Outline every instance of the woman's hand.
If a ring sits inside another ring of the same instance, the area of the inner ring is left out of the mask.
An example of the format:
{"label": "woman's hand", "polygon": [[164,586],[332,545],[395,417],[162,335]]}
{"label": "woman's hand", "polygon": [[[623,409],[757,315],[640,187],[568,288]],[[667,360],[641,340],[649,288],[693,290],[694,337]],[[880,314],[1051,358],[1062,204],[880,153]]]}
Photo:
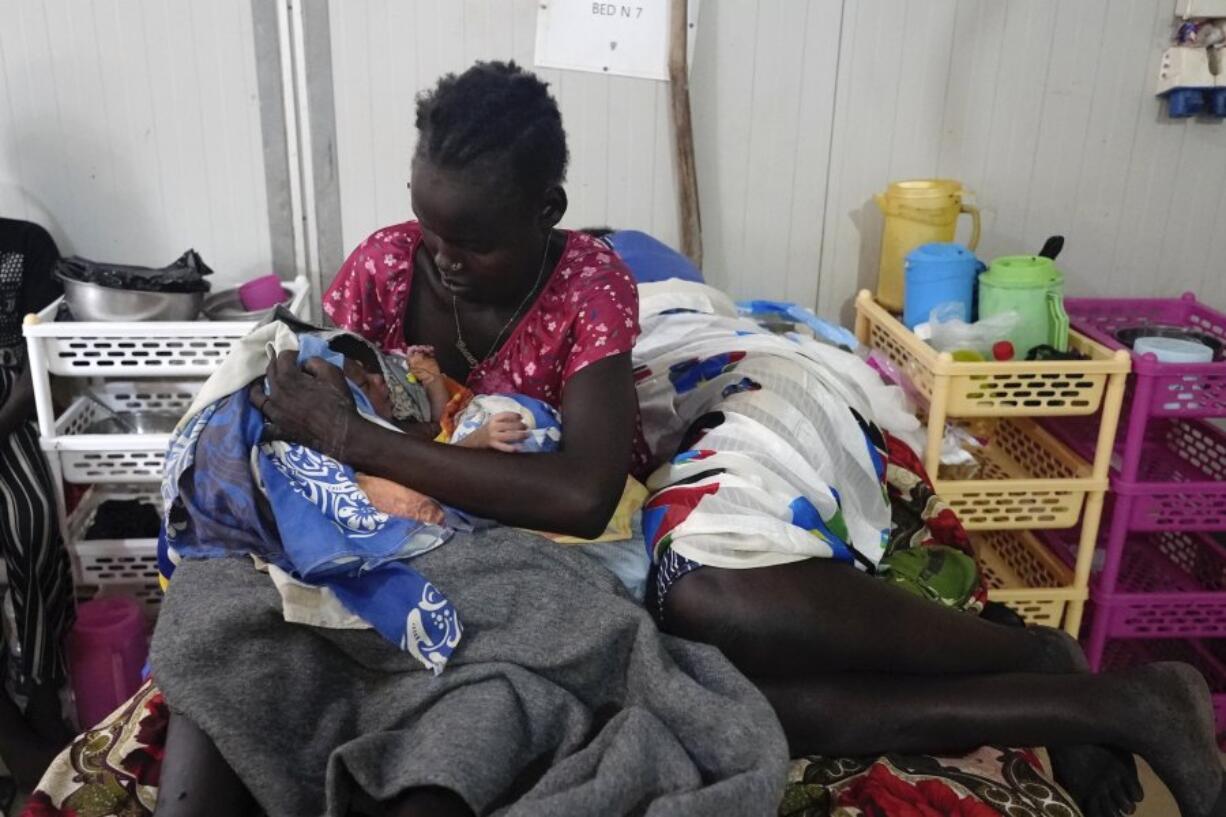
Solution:
{"label": "woman's hand", "polygon": [[296,351],[282,351],[267,367],[265,379],[269,388],[267,395],[261,382],[254,383],[249,392],[250,401],[266,418],[265,440],[282,440],[302,444],[343,462],[349,431],[360,419],[342,371],[335,366],[317,358],[312,358],[299,368]]}

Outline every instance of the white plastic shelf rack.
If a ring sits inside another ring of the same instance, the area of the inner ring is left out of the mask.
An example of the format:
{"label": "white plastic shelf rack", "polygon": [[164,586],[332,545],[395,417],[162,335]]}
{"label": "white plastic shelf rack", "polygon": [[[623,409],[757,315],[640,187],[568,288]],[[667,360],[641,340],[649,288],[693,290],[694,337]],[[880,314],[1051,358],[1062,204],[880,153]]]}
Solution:
{"label": "white plastic shelf rack", "polygon": [[[256,324],[251,321],[211,321],[204,319],[193,321],[92,322],[55,320],[62,300],[58,299],[32,319],[27,317],[24,334],[27,339],[32,372],[42,368],[51,374],[74,377],[160,377],[207,376],[213,372],[237,340],[247,334]],[[284,285],[294,295],[288,307],[296,316],[305,317],[311,287],[303,276]]]}
{"label": "white plastic shelf rack", "polygon": [[[33,383],[40,436],[45,439],[56,437],[55,419],[52,406],[49,375],[87,378],[126,378],[207,377],[220,365],[236,342],[255,327],[255,321],[183,321],[91,322],[56,320],[62,299],[58,299],[40,313],[26,318],[23,328]],[[284,285],[293,295],[288,308],[299,318],[306,317],[310,293],[308,280],[301,276]]]}
{"label": "white plastic shelf rack", "polygon": [[[24,327],[41,444],[47,454],[55,489],[58,522],[71,558],[79,598],[121,593],[142,599],[152,615],[160,601],[156,564],[156,539],[114,540],[83,540],[98,506],[107,499],[145,498],[161,506],[157,483],[161,478],[169,434],[85,434],[85,429],[107,412],[86,398],[77,396],[58,418],[54,413],[50,375],[83,380],[104,405],[117,410],[153,410],[182,414],[193,400],[203,380],[214,372],[239,340],[255,327],[256,321],[96,322],[57,320],[62,300],[57,300],[37,315],[26,316]],[[288,308],[299,318],[308,318],[311,289],[305,276],[283,284],[293,294]],[[64,481],[93,484],[70,518],[67,512],[63,488]]]}
{"label": "white plastic shelf rack", "polygon": [[155,506],[161,513],[162,503],[158,487],[149,485],[110,485],[93,487],[84,496],[67,521],[68,549],[71,557],[76,596],[82,599],[97,598],[112,595],[134,596],[144,604],[148,615],[155,616],[161,599],[157,565],[157,538],[115,539],[84,539],[100,505],[107,500],[143,500]]}
{"label": "white plastic shelf rack", "polygon": [[77,396],[65,412],[55,420],[53,436],[40,439],[41,445],[50,457],[58,456],[65,480],[75,483],[110,483],[155,482],[160,480],[170,433],[131,433],[109,434],[87,433],[92,424],[109,416],[100,403],[116,412],[145,411],[165,413],[179,417],[188,409],[202,385],[202,381],[166,381],[134,380],[105,382],[87,389],[94,399],[86,396]]}

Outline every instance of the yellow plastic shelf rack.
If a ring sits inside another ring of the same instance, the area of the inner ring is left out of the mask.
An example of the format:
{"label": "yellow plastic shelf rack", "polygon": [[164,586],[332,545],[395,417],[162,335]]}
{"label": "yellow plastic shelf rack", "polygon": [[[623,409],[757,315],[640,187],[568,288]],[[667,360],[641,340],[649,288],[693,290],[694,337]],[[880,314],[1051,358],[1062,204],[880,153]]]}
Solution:
{"label": "yellow plastic shelf rack", "polygon": [[1090,465],[1030,419],[1016,418],[998,423],[989,445],[978,454],[978,474],[972,479],[946,479],[940,471],[935,481],[937,493],[956,511],[967,530],[1037,529],[1074,527],[1080,519],[1086,496],[1092,492],[1107,490],[1108,479],[1096,480]]}
{"label": "yellow plastic shelf rack", "polygon": [[[855,298],[857,339],[883,353],[910,383],[912,393],[920,398],[927,423],[924,463],[939,493],[953,508],[969,531],[984,532],[975,538],[989,543],[982,551],[982,568],[996,584],[991,597],[1012,606],[1031,621],[1063,627],[1072,634],[1078,634],[1088,590],[1090,568],[1109,477],[1110,459],[1131,361],[1127,351],[1113,351],[1072,330],[1069,345],[1086,357],[1075,361],[958,362],[925,343],[872,298],[867,290]],[[940,471],[940,456],[947,420],[997,418],[990,445],[980,453],[977,471],[972,479],[954,479]],[[1024,553],[1044,555],[1044,544],[1024,531],[1072,527],[1081,521],[1081,531],[1075,565],[1068,575],[1057,570],[1059,559],[1033,561],[1051,568],[1046,572],[1023,571],[1011,557]],[[1093,460],[1087,463],[1029,418],[1094,414],[1101,411]]]}
{"label": "yellow plastic shelf rack", "polygon": [[1086,588],[1074,586],[1074,571],[1048,550],[1038,538],[1026,531],[998,531],[973,535],[972,540],[984,577],[989,588],[989,599],[1009,605],[1029,623],[1059,628],[1065,626],[1073,607],[1078,608],[1077,618],[1088,594]]}
{"label": "yellow plastic shelf rack", "polygon": [[928,345],[872,299],[865,290],[856,300],[858,337],[885,354],[934,408],[939,403],[947,416],[967,418],[984,417],[1030,417],[1095,414],[1102,403],[1110,376],[1129,371],[1129,356],[1112,351],[1075,331],[1070,331],[1070,347],[1087,356],[1087,360],[1059,361],[959,362]]}

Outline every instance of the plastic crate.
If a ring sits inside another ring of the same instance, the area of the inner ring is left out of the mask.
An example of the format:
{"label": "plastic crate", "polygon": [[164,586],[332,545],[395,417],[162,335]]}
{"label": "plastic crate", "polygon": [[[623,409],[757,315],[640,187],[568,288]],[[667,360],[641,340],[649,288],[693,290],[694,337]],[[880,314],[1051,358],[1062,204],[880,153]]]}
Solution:
{"label": "plastic crate", "polygon": [[[1158,362],[1155,357],[1133,355],[1133,370],[1136,375],[1134,404],[1128,422],[1143,424],[1149,416],[1211,417],[1226,416],[1226,360],[1200,364],[1166,364]],[[1152,325],[1175,326],[1205,334],[1226,343],[1226,315],[1198,302],[1192,293],[1177,299],[1066,299],[1065,308],[1074,327],[1105,347],[1117,350],[1127,350],[1126,346],[1118,341],[1115,333],[1123,329]]]}
{"label": "plastic crate", "polygon": [[[207,376],[214,371],[236,342],[256,325],[254,321],[209,321],[205,319],[182,322],[84,322],[56,320],[61,300],[57,299],[32,320],[28,317],[23,331],[30,349],[31,366],[41,363],[51,374],[81,377],[150,377]],[[310,289],[306,278],[300,277],[284,284],[294,295],[288,308],[301,318],[306,316]]]}
{"label": "plastic crate", "polygon": [[1109,378],[1114,374],[1123,375],[1129,371],[1129,358],[1126,352],[1118,354],[1080,334],[1070,331],[1070,347],[1088,356],[1082,361],[955,362],[950,355],[938,353],[874,301],[866,290],[856,297],[858,339],[884,353],[930,405],[929,414],[940,417],[1025,417],[1094,414],[1102,404]]}
{"label": "plastic crate", "polygon": [[1117,479],[1113,485],[1119,501],[1128,506],[1127,525],[1130,530],[1147,531],[1176,530],[1226,531],[1226,433],[1206,422],[1191,420],[1158,420],[1151,423],[1145,439],[1153,443],[1142,447],[1138,462],[1137,482]]}
{"label": "plastic crate", "polygon": [[117,381],[94,386],[89,390],[98,401],[78,396],[55,422],[55,436],[40,439],[40,444],[47,452],[58,452],[66,481],[77,483],[108,483],[155,482],[161,479],[170,434],[85,434],[91,424],[108,416],[107,412],[98,402],[116,411],[146,410],[182,414],[188,409],[203,384],[197,381]]}
{"label": "plastic crate", "polygon": [[1074,587],[1074,571],[1050,552],[1034,534],[1024,531],[997,531],[972,535],[972,541],[984,579],[989,589],[989,600],[1005,603],[1031,624],[1063,628],[1072,618],[1079,622],[1080,616],[1068,617],[1070,605],[1083,605],[1086,599],[1086,589]]}
{"label": "plastic crate", "polygon": [[1102,628],[1101,638],[1208,637],[1226,637],[1226,548],[1205,534],[1176,531],[1163,531],[1154,533],[1133,535],[1126,540],[1122,561],[1112,591],[1095,588],[1095,602],[1101,607],[1094,621],[1095,629]]}
{"label": "plastic crate", "polygon": [[968,530],[989,530],[1067,528],[1078,523],[1087,493],[1106,490],[1108,480],[1094,478],[1091,466],[1033,420],[1016,418],[998,422],[990,444],[978,454],[978,473],[974,479],[960,480],[938,475],[936,491],[954,510]]}
{"label": "plastic crate", "polygon": [[[1111,459],[1113,476],[1112,487],[1126,510],[1114,524],[1139,531],[1186,530],[1226,530],[1226,432],[1211,423],[1193,419],[1159,418],[1149,422],[1142,437],[1117,440]],[[1082,456],[1093,450],[1093,439],[1086,440],[1090,430],[1080,417],[1049,421],[1048,427],[1056,437]],[[1130,459],[1133,463],[1134,480],[1124,478],[1123,473]]]}
{"label": "plastic crate", "polygon": [[95,487],[86,494],[68,521],[68,548],[72,561],[74,582],[78,598],[93,598],[114,595],[134,596],[144,603],[148,616],[156,616],[162,597],[157,570],[157,539],[110,539],[88,540],[83,539],[100,504],[111,499],[125,500],[142,499],[161,508],[161,498],[157,488],[150,486],[131,485]]}
{"label": "plastic crate", "polygon": [[1219,639],[1115,639],[1107,645],[1101,664],[1094,669],[1118,670],[1160,661],[1177,661],[1191,664],[1203,674],[1211,690],[1217,728],[1219,744],[1226,744],[1226,661],[1226,641]]}

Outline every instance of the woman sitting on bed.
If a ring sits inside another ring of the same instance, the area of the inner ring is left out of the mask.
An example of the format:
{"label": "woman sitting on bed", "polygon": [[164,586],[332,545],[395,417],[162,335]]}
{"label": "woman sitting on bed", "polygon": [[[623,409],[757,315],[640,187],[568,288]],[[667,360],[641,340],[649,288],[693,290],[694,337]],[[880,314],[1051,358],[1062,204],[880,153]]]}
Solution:
{"label": "woman sitting on bed", "polygon": [[[151,649],[152,672],[172,712],[158,781],[157,815],[242,814],[256,803],[271,815],[316,813],[467,814],[509,809],[508,814],[707,814],[720,791],[738,802],[727,814],[754,815],[772,809],[783,786],[785,742],[764,698],[711,648],[660,636],[647,615],[588,557],[516,528],[591,538],[602,534],[626,487],[628,475],[646,464],[630,361],[638,319],[635,284],[615,254],[587,235],[554,229],[567,208],[562,183],[567,154],[559,113],[544,84],[513,65],[490,63],[445,78],[419,101],[411,190],[417,220],[378,230],[352,253],[324,298],[324,310],[339,325],[392,354],[432,346],[442,373],[478,394],[516,394],[540,400],[565,417],[558,451],[527,456],[481,447],[436,444],[432,427],[419,433],[372,422],[339,366],[277,342],[263,382],[246,389],[250,373],[224,381],[223,398],[185,421],[176,438],[195,449],[195,465],[171,445],[167,536],[205,556],[234,540],[211,532],[232,526],[272,563],[304,576],[306,562],[282,557],[323,536],[308,524],[321,506],[330,513],[321,584],[381,634],[290,622],[289,605],[246,558],[183,559],[174,570]],[[352,571],[356,513],[386,539],[389,525],[351,487],[357,473],[401,485],[472,516],[494,519],[505,526],[485,533],[393,526],[402,543],[429,534],[410,562],[375,559]],[[381,593],[383,577],[423,589],[398,621],[380,612],[406,603],[405,593]],[[255,489],[272,499],[275,526],[253,508]]]}

